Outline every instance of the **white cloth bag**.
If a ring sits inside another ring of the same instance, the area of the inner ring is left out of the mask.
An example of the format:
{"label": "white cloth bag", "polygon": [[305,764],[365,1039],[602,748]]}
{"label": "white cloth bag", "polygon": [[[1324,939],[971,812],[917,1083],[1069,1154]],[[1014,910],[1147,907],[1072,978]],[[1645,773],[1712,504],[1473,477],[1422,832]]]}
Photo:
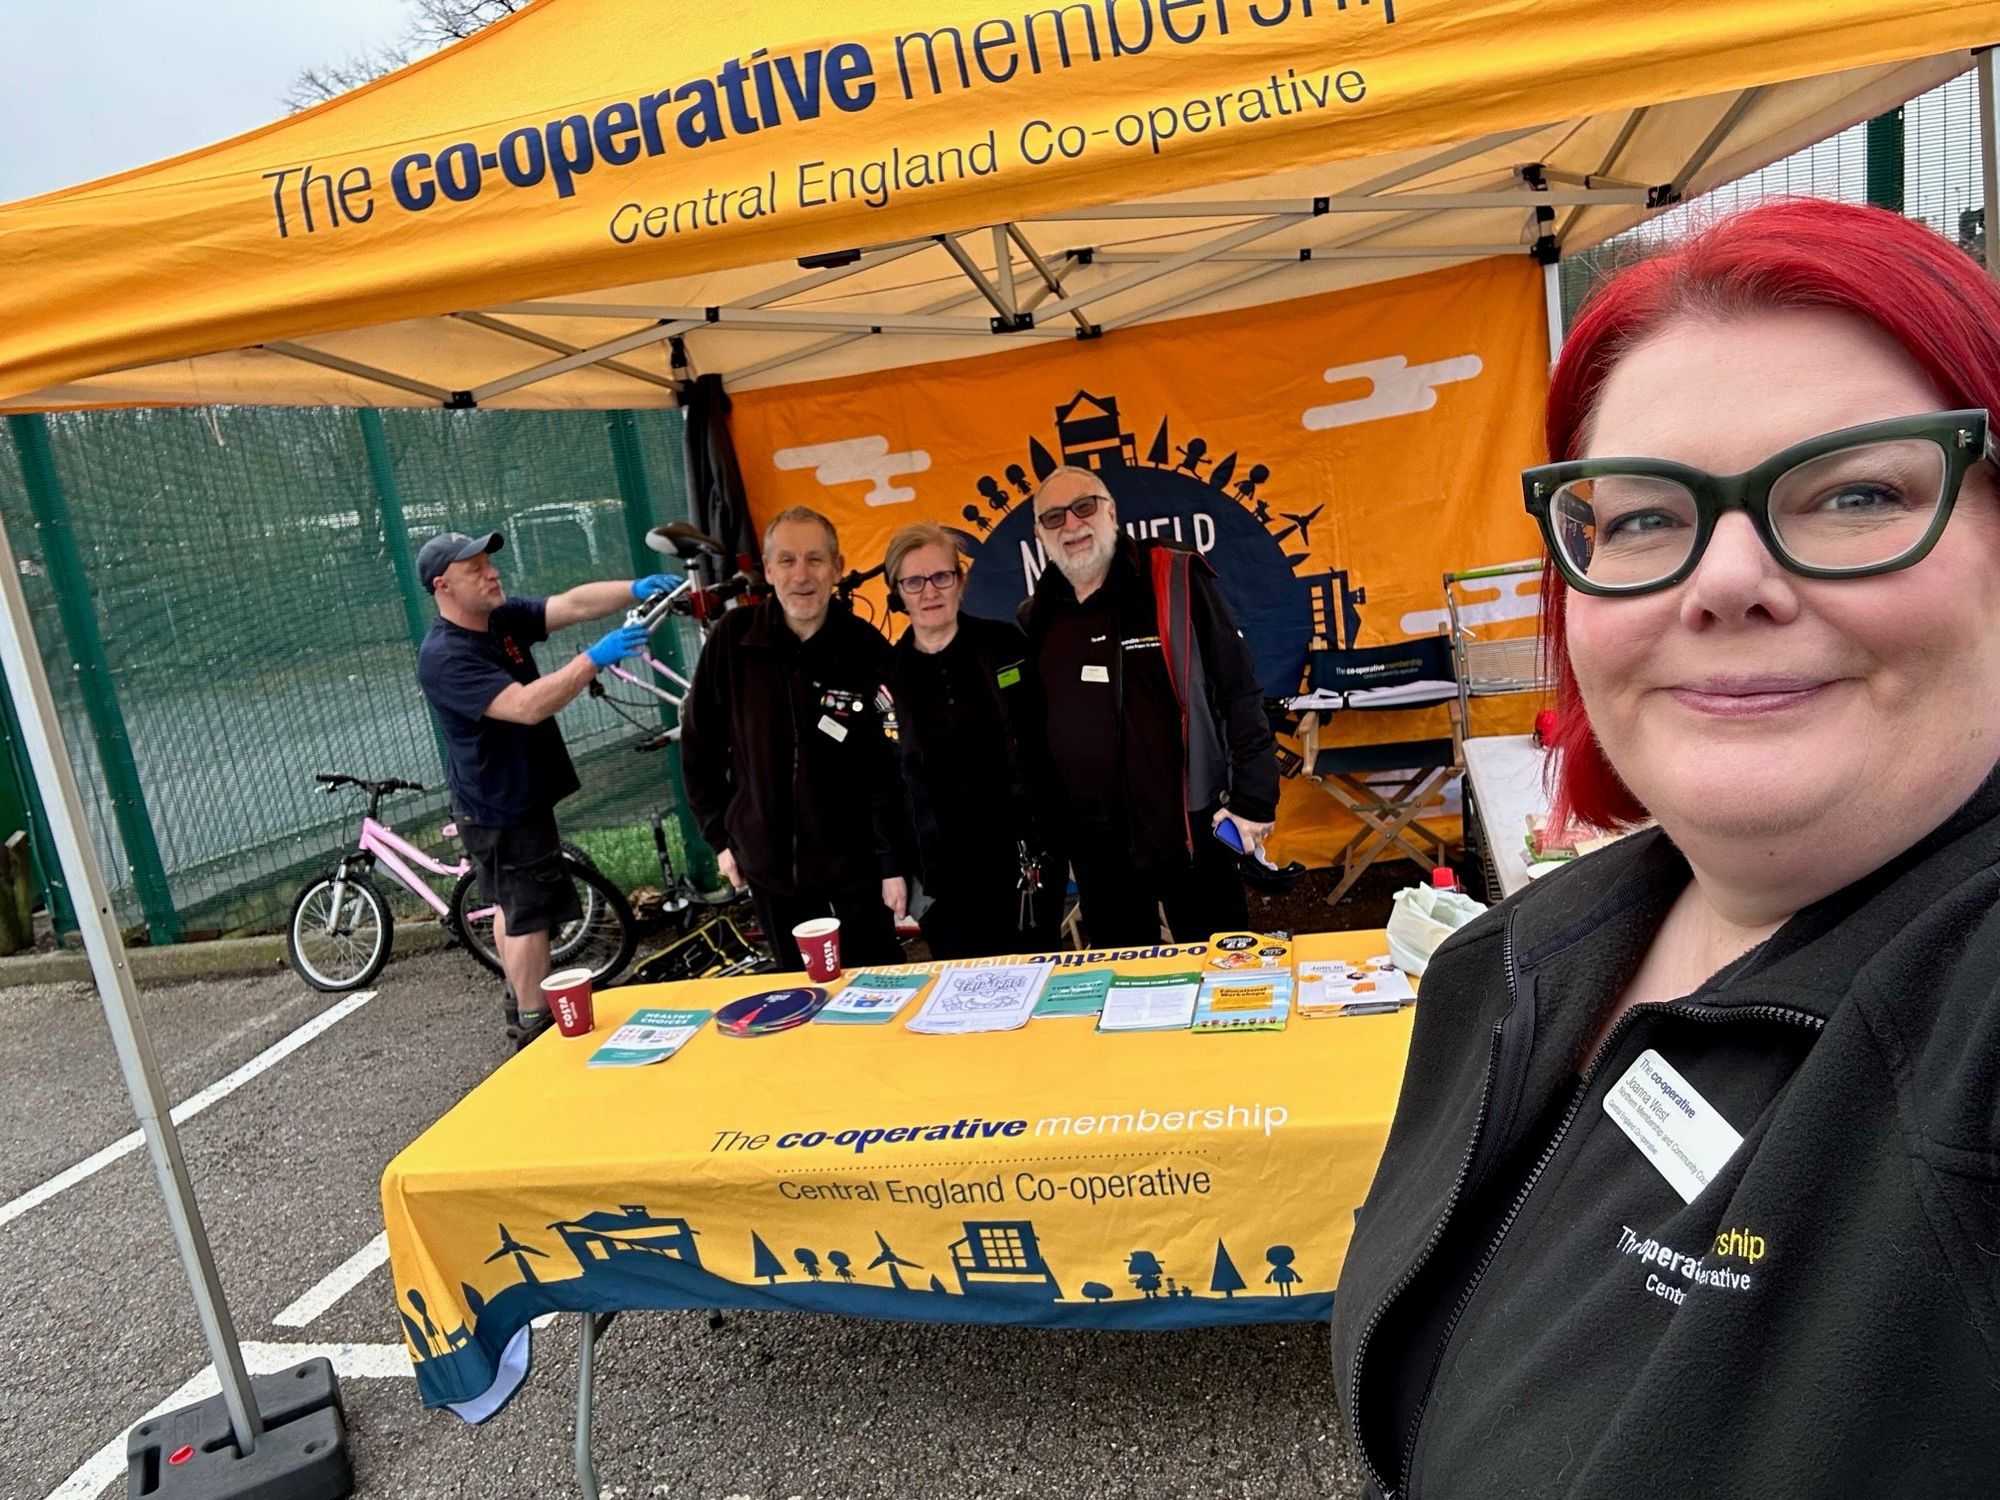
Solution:
{"label": "white cloth bag", "polygon": [[1403,888],[1393,895],[1394,908],[1386,927],[1391,957],[1397,968],[1414,977],[1422,976],[1434,951],[1452,932],[1474,919],[1488,908],[1457,890],[1440,890],[1427,885]]}

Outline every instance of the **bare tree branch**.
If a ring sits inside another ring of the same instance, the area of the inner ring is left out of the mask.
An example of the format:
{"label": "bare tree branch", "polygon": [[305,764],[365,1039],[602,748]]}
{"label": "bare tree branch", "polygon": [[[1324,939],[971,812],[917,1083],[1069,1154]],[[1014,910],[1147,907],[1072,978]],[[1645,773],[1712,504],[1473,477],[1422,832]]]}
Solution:
{"label": "bare tree branch", "polygon": [[322,103],[407,64],[412,55],[402,44],[387,44],[380,48],[350,57],[340,62],[305,69],[298,73],[280,96],[288,112],[296,112]]}
{"label": "bare tree branch", "polygon": [[303,69],[286,88],[280,98],[288,111],[295,112],[324,102],[405,65],[423,55],[469,37],[494,22],[525,7],[529,0],[404,0],[412,16],[401,40],[348,58],[341,62]]}
{"label": "bare tree branch", "polygon": [[416,14],[410,29],[411,39],[421,45],[436,47],[467,38],[492,23],[523,8],[528,0],[406,0]]}

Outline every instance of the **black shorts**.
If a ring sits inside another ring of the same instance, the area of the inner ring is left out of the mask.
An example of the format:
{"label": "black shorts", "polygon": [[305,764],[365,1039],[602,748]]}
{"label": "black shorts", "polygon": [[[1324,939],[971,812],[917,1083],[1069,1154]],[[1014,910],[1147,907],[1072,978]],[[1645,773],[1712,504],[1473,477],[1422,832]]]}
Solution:
{"label": "black shorts", "polygon": [[546,813],[531,822],[497,827],[459,822],[459,836],[474,869],[483,898],[499,908],[507,935],[522,935],[547,931],[582,917],[581,904],[563,857],[557,826],[552,813]]}

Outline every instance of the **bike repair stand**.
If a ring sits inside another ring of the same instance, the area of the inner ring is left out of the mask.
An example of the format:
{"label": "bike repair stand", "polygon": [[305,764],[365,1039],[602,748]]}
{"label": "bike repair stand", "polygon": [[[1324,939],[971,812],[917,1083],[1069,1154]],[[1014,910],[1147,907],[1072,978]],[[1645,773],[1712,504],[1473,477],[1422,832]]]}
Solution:
{"label": "bike repair stand", "polygon": [[341,1500],[352,1492],[353,1482],[336,1374],[323,1357],[250,1383],[203,1228],[146,1029],[138,1011],[136,990],[96,850],[86,841],[83,808],[40,652],[36,646],[12,548],[0,527],[0,659],[62,868],[74,898],[75,913],[116,1052],[162,1192],[172,1230],[222,1390],[218,1397],[141,1422],[128,1437],[129,1495],[170,1500]]}

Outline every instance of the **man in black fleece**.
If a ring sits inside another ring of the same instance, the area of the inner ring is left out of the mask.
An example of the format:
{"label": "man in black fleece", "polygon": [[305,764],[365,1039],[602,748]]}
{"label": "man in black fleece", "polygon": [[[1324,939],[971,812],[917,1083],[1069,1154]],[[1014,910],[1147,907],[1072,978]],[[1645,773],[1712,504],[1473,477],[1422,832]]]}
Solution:
{"label": "man in black fleece", "polygon": [[750,888],[770,949],[783,970],[803,967],[790,929],[805,920],[831,915],[840,918],[843,967],[902,962],[893,922],[906,910],[907,888],[899,866],[899,788],[875,702],[888,665],[889,642],[831,596],[844,562],[832,522],[803,506],[775,517],[764,537],[764,563],[775,597],[726,615],[704,647],[683,713],[683,771],[691,806],[726,878]]}
{"label": "man in black fleece", "polygon": [[1087,934],[1093,945],[1122,947],[1158,942],[1160,908],[1176,940],[1188,941],[1247,925],[1247,905],[1234,856],[1215,831],[1226,821],[1245,850],[1257,849],[1272,830],[1279,790],[1274,746],[1251,656],[1203,558],[1160,540],[1136,543],[1119,532],[1115,504],[1098,473],[1066,466],[1046,477],[1034,500],[1037,528],[1052,561],[1022,613],[1031,655],[1046,700],[1049,748],[1062,783],[1061,840],[1069,849]]}

